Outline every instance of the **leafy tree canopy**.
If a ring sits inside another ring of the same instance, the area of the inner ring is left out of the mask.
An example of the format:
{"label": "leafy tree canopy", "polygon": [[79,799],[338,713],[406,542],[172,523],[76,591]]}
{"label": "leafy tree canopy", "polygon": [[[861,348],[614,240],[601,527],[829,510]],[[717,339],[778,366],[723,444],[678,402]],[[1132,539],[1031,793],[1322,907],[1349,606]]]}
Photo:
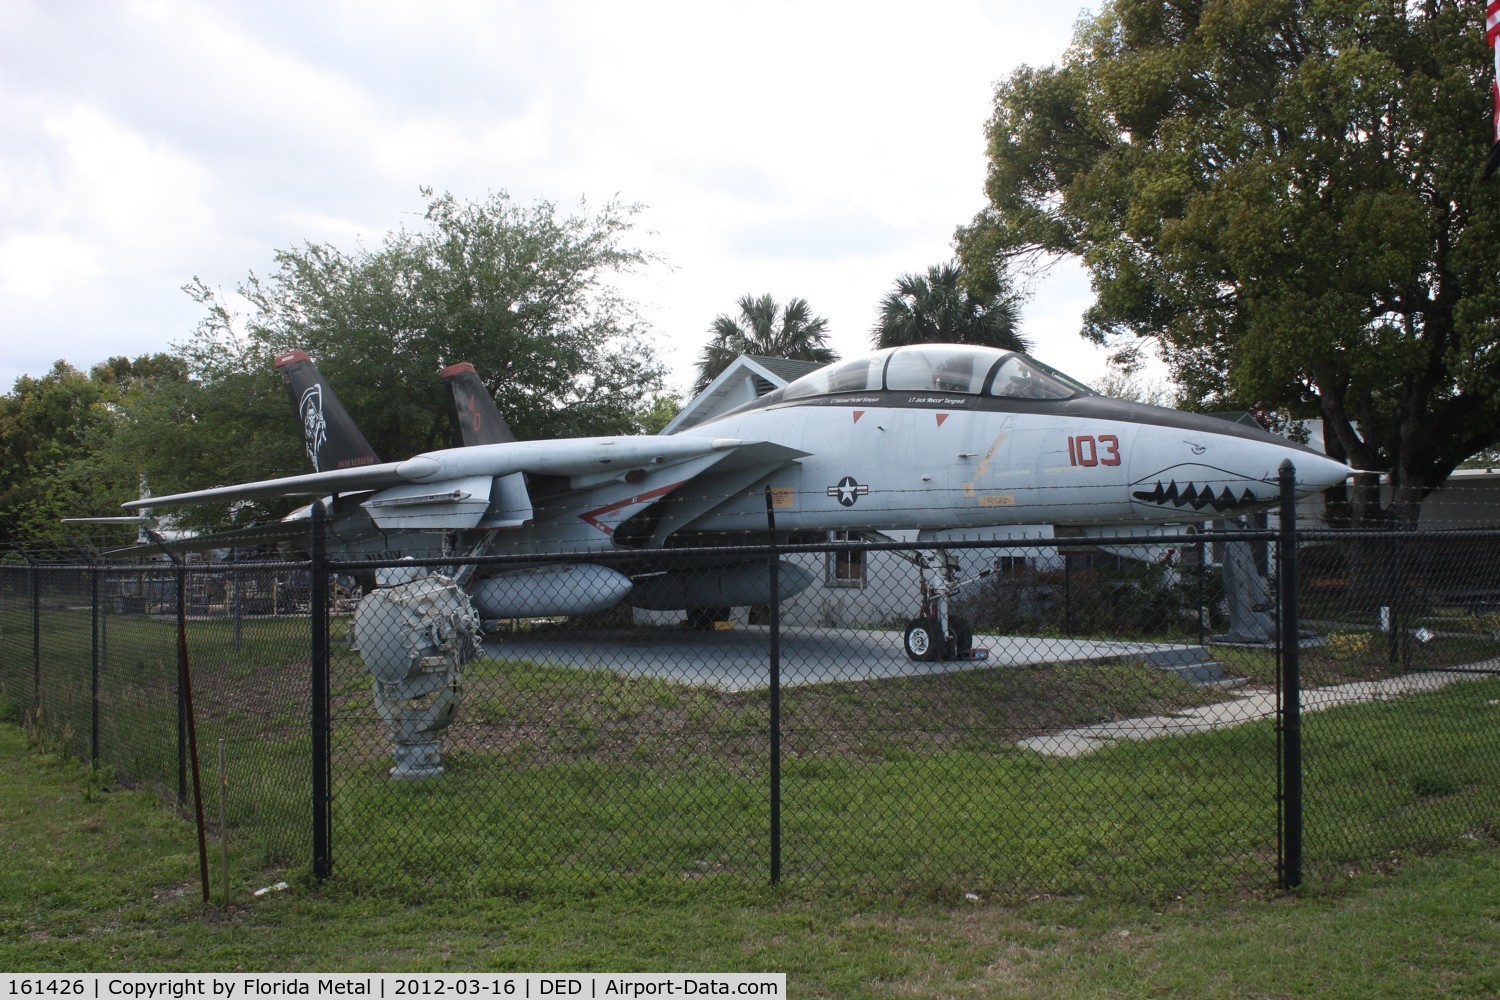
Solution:
{"label": "leafy tree canopy", "polygon": [[769,293],[758,297],[746,295],[737,300],[738,315],[720,314],[708,329],[711,337],[700,358],[694,392],[701,392],[740,355],[748,355],[817,362],[825,365],[839,357],[827,344],[828,320],[813,316],[806,299],[792,298],[782,308]]}
{"label": "leafy tree canopy", "polygon": [[875,347],[883,348],[919,343],[966,343],[1023,351],[1030,350],[1030,343],[1019,334],[1019,300],[1006,281],[987,294],[977,294],[964,287],[961,270],[955,262],[929,267],[924,275],[903,274],[881,301],[879,318],[873,331]]}
{"label": "leafy tree canopy", "polygon": [[62,541],[72,533],[87,534],[87,528],[63,526],[62,517],[118,513],[118,504],[137,495],[138,476],[122,462],[114,443],[115,435],[126,422],[129,409],[166,382],[183,377],[182,361],[161,353],[136,358],[112,357],[85,374],[59,360],[45,376],[19,378],[8,395],[0,396],[0,522],[12,538],[24,541]]}
{"label": "leafy tree canopy", "polygon": [[1155,338],[1187,397],[1206,407],[1286,408],[1295,416],[1324,418],[1327,449],[1361,469],[1390,471],[1405,510],[1463,460],[1500,439],[1500,186],[1478,181],[1489,141],[1489,57],[1482,30],[1484,4],[1461,0],[1114,0],[1078,27],[1073,46],[1058,65],[1018,70],[998,86],[989,132],[988,208],[958,235],[962,260],[973,269],[1075,256],[1089,268],[1096,296],[1082,332],[1099,341],[1119,334]]}
{"label": "leafy tree canopy", "polygon": [[[380,456],[395,459],[446,445],[446,402],[437,372],[459,360],[473,363],[519,438],[636,432],[641,429],[643,401],[660,391],[665,370],[646,341],[644,325],[609,279],[654,260],[625,242],[640,208],[610,201],[594,212],[562,213],[551,203],[518,206],[503,192],[472,203],[424,190],[427,203],[420,229],[389,232],[378,248],[346,251],[327,244],[306,244],[276,253],[276,270],[265,278],[252,273],[231,298],[195,279],[185,290],[205,307],[205,318],[180,348],[192,378],[175,393],[162,393],[143,408],[137,434],[157,438],[152,483],[157,492],[306,471],[297,428],[271,361],[279,354],[298,347],[312,356]],[[161,446],[170,431],[177,443]]]}

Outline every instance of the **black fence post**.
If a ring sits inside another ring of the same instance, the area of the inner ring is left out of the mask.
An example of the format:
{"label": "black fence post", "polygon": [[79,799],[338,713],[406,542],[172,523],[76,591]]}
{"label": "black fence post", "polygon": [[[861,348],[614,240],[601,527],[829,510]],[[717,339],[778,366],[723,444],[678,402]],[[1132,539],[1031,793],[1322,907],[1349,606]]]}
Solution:
{"label": "black fence post", "polygon": [[153,529],[146,529],[147,536],[171,561],[175,570],[177,641],[177,725],[178,782],[177,797],[179,807],[187,805],[190,697],[186,634],[186,597],[187,581],[186,566],[182,558],[168,546],[162,536]]}
{"label": "black fence post", "polygon": [[770,645],[769,649],[770,747],[770,881],[773,886],[779,884],[781,873],[781,682],[779,615],[779,558],[776,548],[775,534],[774,493],[769,485],[765,490],[769,541],[768,548]]}
{"label": "black fence post", "polygon": [[231,549],[231,557],[234,561],[234,568],[230,575],[230,583],[232,590],[233,649],[237,654],[242,648],[243,608],[241,595],[242,585],[242,575],[239,568],[239,554],[237,549]]}
{"label": "black fence post", "polygon": [[1198,562],[1197,585],[1197,601],[1198,643],[1201,647],[1206,645],[1209,613],[1206,604],[1206,588],[1207,550],[1205,541],[1200,532],[1196,545]]}
{"label": "black fence post", "polygon": [[99,763],[100,689],[101,656],[100,571],[97,566],[90,566],[91,623],[91,709],[90,732],[90,767],[97,768]]}
{"label": "black fence post", "polygon": [[1279,529],[1280,633],[1283,685],[1281,712],[1283,799],[1281,839],[1283,847],[1279,885],[1285,890],[1297,887],[1302,879],[1302,764],[1300,722],[1300,640],[1298,590],[1295,468],[1290,460],[1284,460],[1279,467],[1280,492]]}
{"label": "black fence post", "polygon": [[1073,561],[1069,553],[1063,552],[1064,570],[1063,633],[1070,634],[1072,630],[1071,617],[1071,587],[1072,565]]}
{"label": "black fence post", "polygon": [[196,735],[196,718],[194,709],[186,627],[186,597],[187,573],[185,564],[179,563],[178,623],[177,627],[180,703],[186,747],[185,768],[190,762],[192,783],[193,803],[199,851],[201,896],[204,903],[209,903],[210,893],[206,837],[206,826],[202,795],[201,774]]}
{"label": "black fence post", "polygon": [[39,724],[41,709],[41,624],[41,579],[39,567],[28,559],[31,582],[33,646],[33,679],[34,683],[33,704],[33,724]]}
{"label": "black fence post", "polygon": [[325,511],[320,500],[313,504],[311,514],[310,616],[311,642],[312,834],[313,871],[316,878],[323,879],[331,875],[332,865],[330,836],[331,789],[330,770],[330,732],[328,620],[330,583],[325,544]]}

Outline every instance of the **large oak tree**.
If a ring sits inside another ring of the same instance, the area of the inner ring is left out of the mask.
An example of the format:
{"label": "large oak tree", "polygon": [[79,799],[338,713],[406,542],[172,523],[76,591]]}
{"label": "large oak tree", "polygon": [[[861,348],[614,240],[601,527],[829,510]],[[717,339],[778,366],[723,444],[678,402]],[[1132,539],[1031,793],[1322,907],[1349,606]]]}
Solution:
{"label": "large oak tree", "polygon": [[[1256,406],[1324,420],[1326,449],[1359,469],[1388,473],[1395,488],[1390,513],[1413,524],[1418,500],[1470,455],[1500,440],[1500,183],[1481,184],[1480,172],[1490,140],[1489,59],[1482,33],[1484,4],[1468,0],[1116,0],[1079,24],[1073,45],[1058,65],[1020,69],[998,85],[989,133],[988,208],[958,235],[966,268],[1040,264],[1070,254],[1087,265],[1096,296],[1082,332],[1099,341],[1126,334],[1155,339],[1189,398],[1205,407]],[[1358,500],[1366,518],[1380,511],[1372,490]]]}

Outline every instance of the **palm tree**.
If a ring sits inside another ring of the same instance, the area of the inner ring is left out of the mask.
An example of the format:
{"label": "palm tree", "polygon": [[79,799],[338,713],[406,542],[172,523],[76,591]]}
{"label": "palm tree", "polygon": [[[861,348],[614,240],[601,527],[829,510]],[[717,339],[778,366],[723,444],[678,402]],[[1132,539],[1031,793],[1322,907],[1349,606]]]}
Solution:
{"label": "palm tree", "polygon": [[828,320],[812,316],[807,300],[794,297],[781,309],[770,294],[759,297],[743,296],[738,300],[739,317],[722,314],[715,319],[709,329],[712,338],[701,354],[694,392],[700,392],[742,354],[815,362],[826,364],[838,360],[838,355],[826,345]]}
{"label": "palm tree", "polygon": [[1026,352],[1031,344],[1018,333],[1018,298],[1005,286],[997,294],[986,297],[976,296],[962,286],[960,269],[955,263],[930,266],[925,275],[904,274],[897,280],[895,289],[882,299],[880,317],[873,331],[877,348],[919,343],[960,343],[990,346]]}

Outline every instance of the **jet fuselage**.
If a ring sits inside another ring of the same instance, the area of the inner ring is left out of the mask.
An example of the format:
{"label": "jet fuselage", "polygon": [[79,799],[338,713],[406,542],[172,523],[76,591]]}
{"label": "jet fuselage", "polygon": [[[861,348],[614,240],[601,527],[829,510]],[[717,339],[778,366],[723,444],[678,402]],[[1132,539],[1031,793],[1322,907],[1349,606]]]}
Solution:
{"label": "jet fuselage", "polygon": [[[771,487],[778,527],[794,530],[962,529],[1015,524],[1120,525],[1199,522],[1259,508],[1277,501],[1279,465],[1290,458],[1303,496],[1324,489],[1349,475],[1344,465],[1263,430],[1217,418],[1099,396],[1021,355],[985,348],[934,345],[896,349],[818,372],[735,412],[680,432],[684,435],[777,442],[808,453],[688,523],[689,531],[735,531],[764,521],[763,486]],[[712,472],[682,488],[678,499],[715,492]],[[865,383],[846,389],[840,379]]]}

